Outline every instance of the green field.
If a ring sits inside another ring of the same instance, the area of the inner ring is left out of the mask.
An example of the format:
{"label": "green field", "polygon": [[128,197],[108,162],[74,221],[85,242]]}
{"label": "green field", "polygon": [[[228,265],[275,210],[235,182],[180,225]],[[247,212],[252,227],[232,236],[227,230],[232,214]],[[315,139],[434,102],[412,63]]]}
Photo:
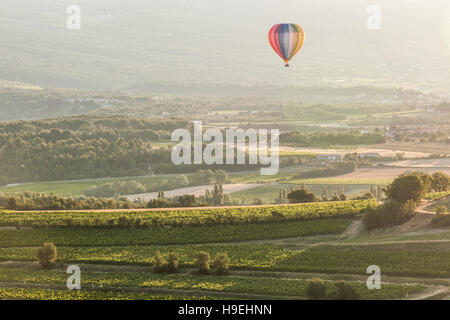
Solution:
{"label": "green field", "polygon": [[[129,288],[187,290],[203,291],[206,296],[212,292],[239,294],[253,294],[258,295],[307,297],[306,291],[309,281],[301,279],[286,279],[263,277],[211,276],[203,276],[187,274],[166,275],[137,272],[83,272],[83,285],[89,288],[101,288],[105,290],[113,288]],[[64,284],[67,279],[67,274],[63,271],[35,271],[15,269],[6,269],[0,268],[0,282],[5,283],[22,283],[59,285]],[[383,286],[382,290],[368,290],[364,282],[352,282],[352,285],[358,288],[361,299],[387,299],[398,298],[423,291],[424,287],[417,285],[407,285],[391,284]],[[333,281],[326,281],[327,291],[331,298],[336,290]]]}
{"label": "green field", "polygon": [[45,242],[52,242],[58,246],[97,246],[120,245],[152,245],[209,243],[260,240],[330,234],[341,234],[349,224],[350,219],[326,219],[324,220],[298,221],[292,222],[258,224],[230,225],[167,228],[125,229],[99,229],[95,228],[73,229],[68,228],[62,229],[1,230],[0,231],[0,247],[17,246],[33,246],[40,245]]}
{"label": "green field", "polygon": [[[168,185],[176,185],[176,179],[177,175],[170,175],[146,177],[111,178],[84,180],[45,182],[39,182],[0,187],[0,193],[8,193],[12,194],[16,193],[33,192],[63,196],[77,196],[82,195],[84,191],[94,186],[100,186],[109,183],[113,183],[129,181],[136,181],[144,185],[147,190],[159,191],[162,180],[167,180]],[[308,188],[314,188],[314,185],[331,189],[337,188],[340,185],[345,186],[352,185],[356,188],[367,188],[371,185],[385,185],[391,182],[391,179],[379,179],[375,178],[367,179],[343,178],[335,177],[307,179],[298,179],[294,178],[299,172],[311,170],[312,167],[301,167],[280,169],[277,174],[268,176],[262,176],[259,172],[241,173],[229,173],[229,182],[242,184],[249,183],[279,183],[297,185],[307,185]],[[271,190],[273,186],[264,186]],[[267,196],[267,201],[272,197]],[[251,192],[249,188],[246,192]]]}
{"label": "green field", "polygon": [[142,184],[147,188],[151,188],[158,185],[164,180],[166,180],[170,183],[174,183],[177,175],[164,175],[166,176],[142,177],[118,178],[102,179],[96,179],[81,181],[70,181],[29,183],[13,186],[9,186],[0,188],[0,192],[5,193],[14,193],[33,192],[49,194],[51,193],[62,196],[69,196],[82,195],[85,190],[93,186],[100,186],[109,183],[129,181],[136,181]]}
{"label": "green field", "polygon": [[[294,178],[298,173],[298,171],[281,171],[275,175],[267,176],[262,176],[258,173],[250,173],[230,174],[230,180],[234,183],[258,183],[277,182],[289,184],[303,185],[369,185],[385,185],[393,181],[390,179],[368,178],[352,178],[330,177],[303,179]],[[306,171],[311,170],[311,168],[303,170]]]}
{"label": "green field", "polygon": [[428,232],[426,231],[422,234],[395,234],[382,232],[382,230],[378,235],[376,232],[373,234],[369,233],[364,235],[364,233],[357,237],[350,239],[339,241],[341,243],[351,243],[355,244],[362,243],[368,243],[375,244],[381,242],[400,242],[413,241],[417,242],[424,241],[450,241],[450,231],[442,230],[429,230]]}
{"label": "green field", "polygon": [[[434,277],[444,278],[450,276],[450,248],[447,243],[398,243],[400,244],[346,245],[329,245],[313,246],[303,250],[290,250],[274,245],[215,244],[207,245],[158,246],[61,247],[58,253],[61,261],[75,263],[142,265],[151,266],[155,252],[159,251],[166,255],[172,252],[178,252],[181,264],[185,266],[193,266],[198,252],[205,251],[214,256],[218,253],[227,252],[231,259],[231,268],[236,269],[330,273],[365,274],[368,266],[373,265],[379,265],[384,275],[401,276]],[[0,248],[0,260],[32,261],[36,259],[36,248],[32,247],[12,248]]]}
{"label": "green field", "polygon": [[[238,192],[230,193],[231,199],[246,199],[246,203],[252,203],[254,199],[259,199],[263,201],[263,203],[269,204],[274,203],[279,196],[280,189],[284,189],[289,193],[291,186],[294,188],[298,188],[300,186],[293,184],[291,185],[287,184],[274,185],[268,184],[270,185],[266,185],[244,190]],[[311,185],[307,184],[309,185],[305,185],[306,188],[320,198],[325,187],[327,189],[330,196],[334,193],[338,192],[340,188],[345,192],[347,196],[351,196],[355,194],[367,191],[370,189],[370,185],[364,185],[356,184],[358,185],[346,184],[340,185],[336,184],[326,185]]]}
{"label": "green field", "polygon": [[327,178],[302,179],[290,179],[283,182],[287,182],[285,183],[312,185],[369,185],[367,186],[374,185],[385,185],[391,183],[392,179],[365,178],[350,178],[330,177]]}
{"label": "green field", "polygon": [[239,224],[309,220],[325,218],[354,217],[366,211],[368,207],[376,206],[376,200],[358,200],[296,204],[275,206],[257,206],[224,208],[220,207],[215,208],[155,210],[102,211],[98,212],[94,211],[51,211],[47,212],[31,211],[0,211],[0,226],[13,226],[18,224],[22,226],[45,227],[102,227],[106,228],[123,227],[176,226],[185,226],[224,224]]}
{"label": "green field", "polygon": [[197,300],[216,299],[212,297],[204,297],[180,295],[137,293],[129,292],[97,290],[83,291],[73,290],[75,291],[63,290],[42,289],[30,288],[4,288],[0,287],[0,299],[5,300]]}
{"label": "green field", "polygon": [[[176,210],[49,212],[21,212],[5,211],[0,213],[0,224],[10,226],[21,220],[20,229],[0,229],[0,299],[7,299],[262,299],[307,299],[306,289],[312,276],[326,279],[327,299],[334,299],[337,280],[345,280],[358,289],[361,299],[402,299],[412,296],[421,296],[433,289],[427,281],[443,283],[450,275],[450,259],[449,232],[418,235],[385,234],[373,235],[364,232],[351,239],[341,237],[361,216],[365,208],[376,203],[372,201],[348,201],[276,206]],[[226,252],[230,258],[230,272],[226,276],[193,274],[199,251],[207,251],[213,257]],[[57,247],[58,258],[55,270],[41,270],[36,263],[37,249],[45,242],[53,242]],[[178,254],[180,265],[179,274],[157,274],[152,272],[155,254],[159,251],[167,259],[172,252]],[[77,263],[82,269],[82,292],[63,290],[67,276],[64,266]],[[383,281],[381,290],[368,290],[365,284],[367,268],[370,264],[379,266],[383,275],[394,281]],[[114,224],[98,224],[96,219],[103,221],[112,220]],[[418,280],[407,280],[397,277],[412,277]],[[32,225],[40,228],[27,228]]]}
{"label": "green field", "polygon": [[274,175],[268,175],[262,176],[259,172],[243,173],[230,173],[229,176],[231,183],[263,183],[278,182],[287,180],[291,178],[299,172],[297,171],[291,171],[289,172],[285,171],[281,171]]}

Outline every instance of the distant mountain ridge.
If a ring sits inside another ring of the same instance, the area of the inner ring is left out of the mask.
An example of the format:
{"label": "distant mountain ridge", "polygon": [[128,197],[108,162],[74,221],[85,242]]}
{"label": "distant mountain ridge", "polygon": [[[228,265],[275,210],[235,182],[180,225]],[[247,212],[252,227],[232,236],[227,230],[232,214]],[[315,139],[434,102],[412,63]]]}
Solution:
{"label": "distant mountain ridge", "polygon": [[19,89],[29,89],[38,90],[43,89],[37,86],[25,83],[19,81],[15,81],[7,80],[0,79],[0,88]]}

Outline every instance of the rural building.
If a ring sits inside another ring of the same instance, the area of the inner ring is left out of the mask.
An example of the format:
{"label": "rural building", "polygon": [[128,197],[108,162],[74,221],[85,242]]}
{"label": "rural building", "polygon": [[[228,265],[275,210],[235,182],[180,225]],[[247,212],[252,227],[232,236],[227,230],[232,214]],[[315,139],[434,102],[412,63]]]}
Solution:
{"label": "rural building", "polygon": [[360,158],[380,158],[380,154],[376,152],[369,152],[365,153],[361,153],[360,156],[359,154]]}
{"label": "rural building", "polygon": [[342,157],[340,154],[322,154],[317,156],[317,159],[321,161],[336,162],[340,162]]}

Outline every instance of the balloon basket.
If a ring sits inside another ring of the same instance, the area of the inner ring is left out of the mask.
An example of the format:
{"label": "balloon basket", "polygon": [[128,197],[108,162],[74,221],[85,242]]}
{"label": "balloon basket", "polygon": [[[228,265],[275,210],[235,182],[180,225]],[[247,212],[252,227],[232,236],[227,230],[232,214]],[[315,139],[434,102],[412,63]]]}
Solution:
{"label": "balloon basket", "polygon": [[286,68],[290,66],[290,65],[286,63],[285,66]]}

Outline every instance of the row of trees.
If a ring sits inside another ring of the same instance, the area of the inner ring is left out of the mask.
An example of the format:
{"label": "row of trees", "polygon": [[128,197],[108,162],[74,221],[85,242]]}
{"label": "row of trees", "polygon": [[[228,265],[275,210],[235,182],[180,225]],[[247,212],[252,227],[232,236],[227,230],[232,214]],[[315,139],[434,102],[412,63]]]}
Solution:
{"label": "row of trees", "polygon": [[[347,195],[343,191],[340,193],[335,193],[329,198],[326,196],[322,196],[322,198],[317,197],[314,193],[311,192],[305,187],[289,192],[286,197],[289,203],[306,203],[310,202],[331,201],[343,201],[347,200]],[[284,200],[284,193],[282,190],[280,193],[280,198]],[[285,203],[284,201],[279,203]]]}
{"label": "row of trees", "polygon": [[385,137],[383,133],[362,133],[358,131],[350,131],[342,133],[326,133],[322,132],[318,133],[307,133],[300,131],[293,131],[291,132],[280,134],[280,144],[289,144],[301,146],[318,146],[341,145],[351,145],[368,144],[385,143]]}
{"label": "row of trees", "polygon": [[13,195],[5,194],[0,194],[0,208],[11,210],[79,210],[102,209],[122,209],[139,208],[146,207],[141,203],[132,202],[124,198],[114,199],[110,199],[91,197],[63,197],[51,194],[49,195],[37,193],[28,192]]}
{"label": "row of trees", "polygon": [[[214,260],[211,260],[211,257],[209,253],[204,251],[199,251],[197,257],[195,261],[195,266],[197,267],[196,274],[206,275],[211,274],[211,268],[213,268],[215,274],[219,275],[223,275],[228,274],[229,267],[231,261],[227,253],[220,253],[215,256]],[[180,263],[178,254],[174,252],[170,253],[166,259],[159,251],[157,251],[154,258],[153,271],[156,273],[178,273]]]}
{"label": "row of trees", "polygon": [[111,209],[157,208],[186,207],[203,207],[209,205],[213,206],[225,204],[231,204],[228,195],[223,195],[223,190],[216,195],[214,191],[211,193],[215,196],[210,200],[206,201],[204,196],[197,197],[194,195],[183,195],[167,199],[164,198],[164,192],[161,191],[158,199],[151,200],[146,203],[140,200],[130,201],[126,198],[122,197],[117,199],[113,198],[109,199],[92,197],[63,197],[50,194],[50,195],[35,193],[25,193],[10,195],[0,194],[0,209],[27,211],[34,210],[86,210]]}
{"label": "row of trees", "polygon": [[212,190],[206,189],[205,194],[198,197],[194,195],[185,195],[174,197],[170,199],[166,199],[163,191],[159,191],[157,199],[151,200],[147,203],[147,207],[152,208],[184,207],[216,206],[229,205],[235,204],[232,200],[230,196],[224,193],[223,186],[222,184],[215,184]]}
{"label": "row of trees", "polygon": [[[213,268],[216,275],[227,275],[231,261],[227,253],[218,253],[212,261],[209,252],[199,251],[195,263],[197,269],[195,273],[205,275],[211,274],[211,268]],[[153,269],[154,273],[178,273],[179,271],[180,262],[179,255],[175,252],[169,253],[167,258],[162,255],[158,250],[154,256]],[[58,260],[57,249],[53,242],[43,243],[43,246],[38,248],[37,253],[37,259],[42,269],[50,269],[54,268]]]}
{"label": "row of trees", "polygon": [[344,281],[339,281],[335,283],[336,292],[330,293],[327,292],[328,288],[325,281],[319,278],[313,278],[309,283],[307,289],[307,296],[312,300],[318,300],[330,298],[336,300],[358,300],[360,296],[357,287],[351,284]]}
{"label": "row of trees", "polygon": [[[165,197],[164,191],[159,191],[157,199],[151,200],[146,203],[139,199],[132,202],[124,197],[109,198],[109,199],[93,196],[88,197],[84,196],[76,197],[63,197],[52,194],[48,195],[38,193],[28,192],[17,194],[0,194],[0,208],[11,210],[78,210],[101,209],[120,209],[143,208],[196,207],[230,205],[234,204],[230,196],[224,193],[223,184],[215,184],[212,190],[206,189],[205,194],[198,197],[194,195],[183,195],[170,198]],[[118,188],[124,186],[128,192],[135,192],[142,193],[144,186],[134,181],[118,183]],[[113,183],[107,185],[112,191],[116,190]],[[100,187],[99,190],[105,187]]]}

